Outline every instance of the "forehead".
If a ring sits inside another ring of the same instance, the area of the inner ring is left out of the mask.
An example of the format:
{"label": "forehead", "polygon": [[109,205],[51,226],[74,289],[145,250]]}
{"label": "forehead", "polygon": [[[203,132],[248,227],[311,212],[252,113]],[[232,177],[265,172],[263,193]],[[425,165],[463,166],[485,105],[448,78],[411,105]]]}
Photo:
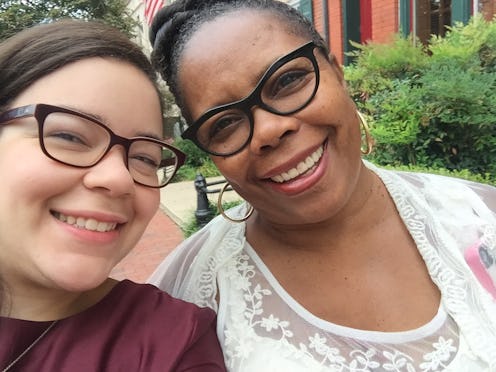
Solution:
{"label": "forehead", "polygon": [[179,79],[186,104],[194,117],[200,111],[202,105],[207,107],[239,98],[250,91],[253,86],[272,62],[308,41],[307,37],[293,34],[289,31],[289,27],[278,17],[268,12],[248,10],[240,10],[215,19],[202,25],[187,43],[180,60]]}
{"label": "forehead", "polygon": [[94,57],[71,63],[39,79],[22,92],[13,102],[11,106],[20,106],[38,103],[43,103],[68,107],[103,118],[106,124],[115,129],[124,129],[130,135],[131,123],[139,123],[148,126],[145,130],[157,132],[161,129],[161,113],[159,97],[152,83],[144,73],[129,63],[114,59]]}

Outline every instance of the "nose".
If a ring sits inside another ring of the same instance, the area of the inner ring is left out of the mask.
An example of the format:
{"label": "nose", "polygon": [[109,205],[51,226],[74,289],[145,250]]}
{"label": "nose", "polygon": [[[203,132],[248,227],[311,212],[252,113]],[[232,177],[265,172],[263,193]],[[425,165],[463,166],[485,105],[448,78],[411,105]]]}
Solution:
{"label": "nose", "polygon": [[298,131],[300,125],[300,121],[291,115],[277,115],[259,107],[254,107],[252,110],[253,118],[254,122],[253,135],[250,145],[251,151],[259,155],[267,151],[280,145],[284,138]]}
{"label": "nose", "polygon": [[90,189],[96,189],[103,190],[111,196],[114,197],[119,197],[134,194],[135,184],[126,164],[126,150],[121,146],[113,146],[100,162],[88,169],[83,181],[86,187]]}

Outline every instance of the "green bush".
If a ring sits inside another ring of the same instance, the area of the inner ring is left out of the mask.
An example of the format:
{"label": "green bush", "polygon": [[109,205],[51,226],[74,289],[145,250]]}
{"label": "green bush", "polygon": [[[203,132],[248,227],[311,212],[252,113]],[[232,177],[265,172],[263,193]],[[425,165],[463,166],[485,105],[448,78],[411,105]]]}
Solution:
{"label": "green bush", "polygon": [[200,149],[192,142],[188,140],[177,139],[173,144],[187,155],[185,164],[179,169],[172,182],[178,182],[188,180],[194,180],[197,173],[201,173],[205,177],[212,177],[219,176],[220,173],[210,158],[209,155]]}
{"label": "green bush", "polygon": [[[195,217],[193,213],[186,223],[181,228],[185,238],[189,237],[191,235],[197,231],[201,228],[198,224]],[[242,201],[232,201],[230,202],[226,202],[222,203],[223,209],[226,210],[242,203]],[[210,208],[212,211],[212,216],[214,217],[218,215],[219,213],[216,205],[210,203]]]}
{"label": "green bush", "polygon": [[492,178],[490,174],[474,174],[465,169],[461,170],[453,170],[453,171],[443,168],[435,168],[423,167],[411,165],[403,165],[401,166],[383,166],[383,168],[395,170],[400,171],[435,174],[444,176],[453,177],[475,182],[491,184],[496,186],[496,181]]}
{"label": "green bush", "polygon": [[209,155],[197,147],[192,141],[180,139],[176,139],[174,142],[174,146],[178,148],[187,154],[185,165],[192,167],[199,167],[209,160]]}
{"label": "green bush", "polygon": [[368,99],[376,93],[381,91],[390,90],[392,82],[396,80],[408,79],[417,76],[427,63],[427,57],[421,44],[419,43],[414,44],[411,39],[403,38],[398,35],[391,44],[368,44],[364,45],[351,42],[357,49],[349,54],[354,56],[355,63],[345,68],[346,78],[350,92],[355,99],[361,102]]}
{"label": "green bush", "polygon": [[391,43],[386,45],[370,44],[357,46],[354,64],[345,68],[345,75],[351,95],[359,108],[367,117],[376,143],[375,151],[367,158],[380,165],[398,166],[415,166],[430,170],[445,169],[449,171],[477,175],[484,181],[496,181],[496,23],[486,21],[481,17],[475,17],[466,26],[459,24],[450,28],[444,38],[432,37],[428,46],[412,42],[411,38],[398,37]]}

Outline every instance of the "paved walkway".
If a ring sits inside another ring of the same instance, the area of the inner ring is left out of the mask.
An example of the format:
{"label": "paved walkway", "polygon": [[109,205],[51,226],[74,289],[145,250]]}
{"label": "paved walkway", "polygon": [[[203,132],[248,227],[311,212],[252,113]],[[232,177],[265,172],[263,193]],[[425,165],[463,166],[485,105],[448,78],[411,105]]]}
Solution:
{"label": "paved walkway", "polygon": [[163,211],[159,210],[153,218],[143,236],[135,248],[115,267],[110,276],[116,279],[121,280],[126,278],[140,283],[145,282],[158,264],[166,257],[169,252],[183,240],[183,235],[181,230],[177,224]]}
{"label": "paved walkway", "polygon": [[[111,274],[111,277],[121,280],[125,278],[138,282],[145,282],[156,267],[167,255],[174,248],[184,239],[182,231],[179,226],[185,224],[189,219],[193,218],[197,203],[197,196],[193,181],[185,181],[187,182],[172,183],[161,189],[161,205],[160,209],[153,218],[143,236],[133,251],[132,251],[115,267]],[[225,193],[226,197],[225,200],[232,200],[239,197],[233,192]],[[211,202],[216,203],[218,194],[211,194],[207,196]],[[206,182],[211,182],[222,179],[220,176],[215,178],[209,178]],[[217,185],[211,188],[218,188]]]}

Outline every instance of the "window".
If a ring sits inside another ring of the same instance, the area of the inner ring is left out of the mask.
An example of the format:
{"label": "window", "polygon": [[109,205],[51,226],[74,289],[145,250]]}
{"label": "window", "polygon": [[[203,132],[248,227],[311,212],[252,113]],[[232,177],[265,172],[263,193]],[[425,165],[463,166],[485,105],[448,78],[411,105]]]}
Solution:
{"label": "window", "polygon": [[299,11],[312,22],[314,22],[313,21],[312,0],[292,0],[288,1],[288,4],[293,7]]}
{"label": "window", "polygon": [[423,43],[427,42],[432,34],[444,36],[446,31],[446,26],[452,25],[451,0],[416,0],[416,34]]}

